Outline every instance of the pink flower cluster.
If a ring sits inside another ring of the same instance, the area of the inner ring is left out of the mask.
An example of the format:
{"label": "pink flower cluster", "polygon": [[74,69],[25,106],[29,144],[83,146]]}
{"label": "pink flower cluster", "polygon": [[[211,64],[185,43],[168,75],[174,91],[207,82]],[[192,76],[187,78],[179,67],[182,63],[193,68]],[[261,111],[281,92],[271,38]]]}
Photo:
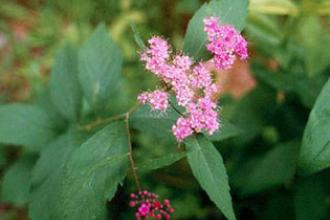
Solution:
{"label": "pink flower cluster", "polygon": [[238,32],[237,32],[235,28],[229,25],[218,25],[218,17],[212,17],[204,19],[204,31],[207,33],[209,42],[207,45],[207,49],[214,55],[213,60],[216,68],[220,70],[226,70],[230,68],[233,64],[238,55],[242,60],[248,59],[247,43],[243,36]]}
{"label": "pink flower cluster", "polygon": [[156,110],[165,111],[168,107],[168,93],[158,90],[156,90],[152,92],[145,92],[141,93],[138,97],[138,101],[142,104],[144,104],[149,103],[154,110]]}
{"label": "pink flower cluster", "polygon": [[159,196],[157,194],[149,192],[145,190],[138,193],[134,193],[130,194],[131,200],[129,203],[130,207],[136,207],[137,209],[136,213],[135,215],[137,220],[144,220],[149,218],[162,219],[169,220],[171,216],[170,216],[174,211],[168,199],[165,199],[162,204],[158,199]]}
{"label": "pink flower cluster", "polygon": [[[180,106],[185,108],[185,110],[172,128],[172,131],[178,141],[181,141],[195,132],[200,132],[205,131],[210,135],[219,129],[218,115],[216,101],[212,98],[219,90],[213,79],[211,72],[207,69],[202,62],[196,63],[188,56],[181,54],[175,54],[171,51],[171,47],[165,39],[156,36],[148,40],[149,47],[141,53],[141,59],[145,64],[146,69],[153,73],[166,85],[164,91],[158,90],[151,92],[144,92],[139,95],[138,99],[141,104],[150,104],[153,110],[165,111],[169,104],[167,91],[171,90],[174,92],[177,102]],[[210,43],[206,46],[214,55],[213,59],[217,68],[222,69],[227,69],[232,65],[235,59],[235,55],[241,56],[242,60],[247,58],[247,44],[243,37],[232,27],[228,25],[224,26],[218,25],[217,18],[213,17],[204,20],[205,26],[205,30],[208,34]]]}

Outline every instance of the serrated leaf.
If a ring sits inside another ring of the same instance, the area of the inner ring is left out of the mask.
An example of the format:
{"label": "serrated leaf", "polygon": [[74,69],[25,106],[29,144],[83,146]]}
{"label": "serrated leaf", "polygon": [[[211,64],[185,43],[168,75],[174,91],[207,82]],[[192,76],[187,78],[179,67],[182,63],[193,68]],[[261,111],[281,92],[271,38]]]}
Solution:
{"label": "serrated leaf", "polygon": [[42,108],[47,114],[50,120],[50,124],[56,129],[60,130],[64,130],[65,128],[68,124],[68,122],[58,110],[54,103],[53,103],[51,99],[50,90],[48,86],[47,88],[45,88],[37,98],[34,103],[34,104],[38,105],[38,107]]}
{"label": "serrated leaf", "polygon": [[326,168],[330,167],[330,132],[329,134],[330,124],[329,118],[330,112],[330,81],[329,79],[323,88],[311,112],[304,132],[302,145],[300,150],[299,161],[299,169],[302,174],[308,174],[316,172]]}
{"label": "serrated leaf", "polygon": [[128,140],[127,133],[124,122],[115,122],[100,130],[83,144],[75,151],[70,159],[66,168],[63,196],[64,200],[64,220],[77,220],[106,219],[106,201],[111,199],[114,195],[117,189],[118,184],[122,182],[126,175],[128,167]]}
{"label": "serrated leaf", "polygon": [[16,206],[22,206],[26,204],[28,200],[29,193],[31,181],[31,171],[35,161],[35,157],[24,155],[10,167],[4,175],[3,180],[1,186],[1,200],[2,202],[14,204]]}
{"label": "serrated leaf", "polygon": [[185,157],[187,153],[183,152],[177,152],[175,153],[170,153],[158,158],[154,159],[147,160],[137,165],[137,169],[139,173],[145,173],[168,166],[169,166]]}
{"label": "serrated leaf", "polygon": [[206,138],[202,136],[192,137],[187,139],[185,143],[188,151],[187,154],[189,164],[192,170],[193,174],[203,189],[205,190],[209,197],[217,206],[228,219],[236,219],[233,208],[232,203],[226,170],[224,164],[223,160],[220,154],[212,144]]}
{"label": "serrated leaf", "polygon": [[79,73],[79,80],[82,86],[85,97],[90,105],[95,108],[106,105],[118,84],[122,67],[122,56],[119,48],[112,40],[109,36],[105,24],[99,25],[90,38],[79,51],[78,61]]}
{"label": "serrated leaf", "polygon": [[49,141],[53,138],[56,134],[51,125],[50,120],[48,116],[42,109],[37,106],[22,104],[9,104],[0,106],[0,143],[12,144],[29,146],[35,150]]}
{"label": "serrated leaf", "polygon": [[207,36],[203,29],[204,29],[203,19],[206,17],[215,16],[219,17],[220,21],[225,24],[230,24],[234,26],[237,30],[242,30],[245,23],[245,19],[247,15],[248,1],[246,0],[213,0],[208,3],[206,3],[195,13],[193,17],[189,22],[187,31],[184,40],[183,52],[191,56],[197,60],[203,59],[207,58],[207,52],[205,46],[207,40]]}
{"label": "serrated leaf", "polygon": [[67,119],[73,121],[77,120],[81,107],[82,97],[82,93],[78,79],[78,71],[77,50],[70,45],[66,45],[59,53],[56,58],[54,66],[52,70],[50,82],[50,91],[52,100],[54,104],[57,108],[60,113]]}
{"label": "serrated leaf", "polygon": [[57,170],[57,168],[64,167],[71,154],[74,150],[80,146],[81,142],[82,142],[89,136],[86,134],[69,131],[69,132],[64,134],[60,136],[55,140],[47,145],[41,152],[41,154],[33,170],[32,178],[32,182],[34,186],[42,184],[51,174]]}
{"label": "serrated leaf", "polygon": [[171,129],[173,125],[176,121],[179,116],[179,115],[176,111],[171,108],[170,108],[165,112],[153,111],[149,106],[145,105],[139,108],[135,111],[133,113],[130,117],[130,126],[144,132],[149,132],[157,136],[158,137],[166,137],[171,139],[174,140],[174,137],[172,133],[171,134]]}
{"label": "serrated leaf", "polygon": [[44,148],[39,159],[34,168],[32,174],[32,187],[29,205],[29,217],[33,220],[54,220],[63,219],[63,212],[65,208],[63,205],[63,184],[65,180],[65,168],[68,160],[72,154],[73,151],[78,148],[81,141],[77,134],[68,133],[61,136]]}
{"label": "serrated leaf", "polygon": [[248,195],[288,183],[293,177],[295,172],[296,162],[298,151],[298,143],[292,142],[280,144],[273,149],[261,156],[253,158],[247,161],[240,166],[239,165],[238,171],[232,179],[233,180],[233,184],[238,190],[241,195]]}

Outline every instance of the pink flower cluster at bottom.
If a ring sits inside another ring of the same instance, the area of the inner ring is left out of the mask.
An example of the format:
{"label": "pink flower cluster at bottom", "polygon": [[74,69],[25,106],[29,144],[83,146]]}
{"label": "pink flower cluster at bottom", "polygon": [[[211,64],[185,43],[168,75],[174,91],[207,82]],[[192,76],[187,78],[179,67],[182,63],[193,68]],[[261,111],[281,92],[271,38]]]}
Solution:
{"label": "pink flower cluster at bottom", "polygon": [[146,190],[142,191],[138,192],[140,193],[134,193],[130,194],[131,200],[129,203],[130,207],[132,207],[137,208],[135,216],[137,220],[144,220],[150,218],[161,220],[161,219],[168,220],[171,218],[171,215],[174,211],[168,199],[165,199],[162,204],[158,199],[159,196],[157,194],[149,192]]}

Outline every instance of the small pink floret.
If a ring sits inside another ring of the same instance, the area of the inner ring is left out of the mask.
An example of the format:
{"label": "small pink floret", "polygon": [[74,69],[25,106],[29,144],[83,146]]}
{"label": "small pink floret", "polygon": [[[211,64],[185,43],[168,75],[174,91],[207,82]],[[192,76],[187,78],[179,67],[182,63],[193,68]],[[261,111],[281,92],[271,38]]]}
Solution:
{"label": "small pink floret", "polygon": [[178,141],[181,141],[192,134],[194,132],[191,126],[191,122],[190,120],[186,118],[180,117],[177,121],[175,125],[173,125],[172,129],[173,133]]}
{"label": "small pink floret", "polygon": [[156,90],[152,92],[145,92],[141,93],[138,97],[138,101],[142,104],[149,104],[153,110],[165,111],[168,107],[169,103],[168,102],[168,93],[158,90]]}
{"label": "small pink floret", "polygon": [[207,45],[207,49],[214,55],[213,60],[216,68],[220,70],[225,70],[230,69],[236,59],[236,56],[240,57],[240,59],[244,60],[248,58],[247,42],[244,38],[233,26],[229,25],[219,25],[217,17],[204,18],[204,31],[207,33],[209,42]]}
{"label": "small pink floret", "polygon": [[142,203],[138,209],[138,211],[141,217],[142,216],[147,216],[150,210],[150,204],[148,203]]}
{"label": "small pink floret", "polygon": [[[129,202],[130,206],[136,208],[136,211],[135,216],[137,220],[147,219],[151,218],[162,219],[170,219],[170,216],[174,211],[168,199],[164,200],[164,201],[163,205],[158,199],[158,195],[154,193],[153,193],[146,190],[136,193],[134,198],[133,199],[131,195],[131,201]],[[134,204],[134,206],[133,206],[130,204]]]}

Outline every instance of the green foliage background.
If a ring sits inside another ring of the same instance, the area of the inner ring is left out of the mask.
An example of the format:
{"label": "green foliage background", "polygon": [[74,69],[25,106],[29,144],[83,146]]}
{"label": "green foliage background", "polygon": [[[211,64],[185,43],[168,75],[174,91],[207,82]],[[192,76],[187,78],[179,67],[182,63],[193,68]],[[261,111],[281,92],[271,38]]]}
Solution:
{"label": "green foliage background", "polygon": [[[35,0],[15,1],[5,0],[0,3],[0,164],[1,175],[0,220],[30,219],[34,220],[133,219],[134,213],[128,206],[130,192],[137,191],[129,165],[129,135],[132,142],[137,168],[143,187],[171,200],[175,209],[174,219],[274,219],[321,220],[330,218],[330,80],[330,2],[326,0],[214,0],[207,2],[196,0],[141,0],[137,1],[129,0]],[[154,88],[157,82],[143,67],[138,58],[138,52],[148,38],[154,35],[163,35],[177,48],[199,60],[209,58],[204,48],[205,40],[201,19],[212,14],[242,30],[249,42],[251,56],[249,66],[257,83],[253,89],[239,99],[224,93],[220,98],[222,130],[211,137],[200,135],[190,138],[179,149],[169,130],[178,116],[172,108],[165,114],[152,113],[147,106],[131,109],[136,103],[136,96],[140,91]]]}

